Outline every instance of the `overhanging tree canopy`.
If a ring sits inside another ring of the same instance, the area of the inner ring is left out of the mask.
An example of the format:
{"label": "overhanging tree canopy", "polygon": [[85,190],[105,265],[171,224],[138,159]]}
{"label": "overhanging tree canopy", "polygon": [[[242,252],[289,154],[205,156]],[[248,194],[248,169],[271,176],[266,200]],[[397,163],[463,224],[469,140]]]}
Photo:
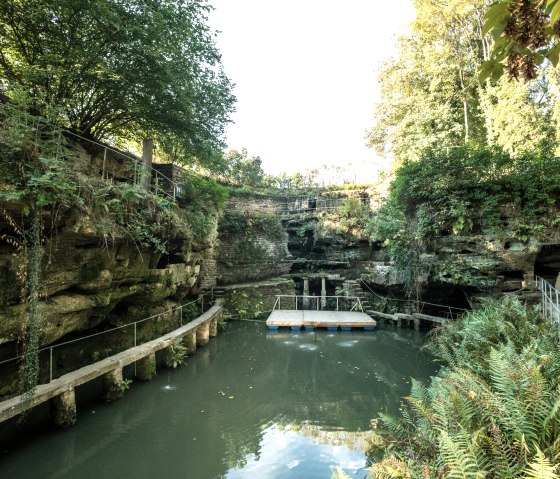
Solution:
{"label": "overhanging tree canopy", "polygon": [[63,108],[63,123],[81,133],[94,138],[115,137],[139,133],[179,144],[185,158],[207,159],[216,148],[222,146],[221,139],[235,100],[231,91],[231,84],[222,69],[213,33],[206,24],[206,14],[211,7],[203,0],[3,0],[0,4],[0,91],[10,96],[22,90],[34,97],[34,108],[39,113],[53,105]]}

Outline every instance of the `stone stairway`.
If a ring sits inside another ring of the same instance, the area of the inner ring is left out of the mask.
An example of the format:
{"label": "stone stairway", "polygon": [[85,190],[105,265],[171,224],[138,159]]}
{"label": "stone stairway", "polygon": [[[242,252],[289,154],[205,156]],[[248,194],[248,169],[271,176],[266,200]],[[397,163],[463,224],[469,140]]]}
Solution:
{"label": "stone stairway", "polygon": [[213,290],[214,296],[215,299],[222,298],[224,298],[225,294],[225,290],[223,287],[219,286],[215,286]]}
{"label": "stone stairway", "polygon": [[362,311],[370,316],[375,316],[376,314],[371,303],[367,298],[366,293],[365,293],[357,280],[346,280],[344,283],[344,289],[348,292],[348,296],[356,297],[359,298],[362,305]]}

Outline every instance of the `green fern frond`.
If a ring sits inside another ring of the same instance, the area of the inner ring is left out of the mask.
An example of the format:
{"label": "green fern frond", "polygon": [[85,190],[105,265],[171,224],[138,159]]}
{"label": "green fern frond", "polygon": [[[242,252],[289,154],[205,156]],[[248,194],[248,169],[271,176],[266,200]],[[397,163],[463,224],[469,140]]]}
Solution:
{"label": "green fern frond", "polygon": [[524,479],[560,479],[560,476],[556,472],[556,467],[552,465],[548,459],[543,453],[540,449],[537,449],[535,457],[531,463],[530,463],[525,471]]}
{"label": "green fern frond", "polygon": [[440,447],[443,466],[448,470],[446,477],[450,479],[476,479],[483,478],[487,475],[487,471],[478,469],[477,462],[470,450],[467,435],[463,434],[459,434],[451,436],[442,430],[440,437]]}

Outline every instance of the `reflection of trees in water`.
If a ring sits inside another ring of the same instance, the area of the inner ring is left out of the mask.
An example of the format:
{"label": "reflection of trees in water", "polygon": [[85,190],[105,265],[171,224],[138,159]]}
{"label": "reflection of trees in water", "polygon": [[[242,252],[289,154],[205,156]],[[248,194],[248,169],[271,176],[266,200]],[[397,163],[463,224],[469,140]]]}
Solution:
{"label": "reflection of trees in water", "polygon": [[[411,332],[378,331],[373,335],[337,333],[331,335],[320,333],[279,333],[269,336],[264,328],[251,324],[237,324],[189,361],[192,374],[188,381],[192,386],[189,391],[189,403],[205,403],[206,414],[197,416],[192,425],[200,441],[184,446],[216,477],[224,477],[229,469],[245,467],[250,459],[260,459],[263,435],[268,428],[278,425],[314,439],[324,445],[345,445],[353,449],[365,450],[370,422],[381,411],[396,412],[401,397],[408,393],[409,387],[402,378],[416,377],[426,378],[434,369],[426,364],[427,356],[418,353],[418,334]],[[177,433],[186,426],[177,424]],[[357,343],[351,347],[341,345],[350,344],[357,339]],[[208,450],[213,450],[213,456],[208,456]]]}
{"label": "reflection of trees in water", "polygon": [[[363,445],[369,429],[371,419],[377,417],[379,411],[396,410],[401,398],[410,388],[402,379],[411,375],[427,377],[425,357],[418,354],[414,339],[407,341],[397,332],[398,340],[381,331],[371,335],[336,333],[331,335],[320,333],[280,333],[270,337],[261,325],[237,324],[189,361],[192,375],[189,379],[189,403],[204,403],[205,414],[196,416],[195,409],[192,427],[200,440],[185,446],[215,477],[225,476],[228,469],[244,467],[251,458],[258,460],[261,455],[263,433],[269,428],[278,425],[289,428],[326,445],[345,445],[355,449],[364,449]],[[177,435],[185,425],[177,424]],[[208,457],[208,450],[213,450],[214,457]],[[186,403],[185,412],[190,411],[190,406]],[[354,344],[349,347],[340,344]]]}
{"label": "reflection of trees in water", "polygon": [[368,449],[369,441],[373,434],[373,431],[355,431],[333,430],[325,430],[320,426],[308,424],[288,423],[278,425],[279,430],[296,432],[302,436],[313,439],[314,444],[333,446],[345,446],[352,450],[360,451],[364,451]]}
{"label": "reflection of trees in water", "polygon": [[260,453],[262,434],[262,430],[256,433],[248,430],[229,431],[222,436],[225,442],[225,446],[224,461],[229,469],[245,467],[250,458],[257,460],[260,458]]}

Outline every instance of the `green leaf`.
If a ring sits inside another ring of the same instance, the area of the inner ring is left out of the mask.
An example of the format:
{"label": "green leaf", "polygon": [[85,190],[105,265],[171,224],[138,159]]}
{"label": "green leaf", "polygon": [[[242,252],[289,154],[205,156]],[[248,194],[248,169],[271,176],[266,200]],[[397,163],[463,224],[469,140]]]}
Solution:
{"label": "green leaf", "polygon": [[560,16],[560,2],[557,2],[553,7],[551,11],[550,18],[550,24],[553,25],[559,20]]}
{"label": "green leaf", "polygon": [[545,12],[550,15],[551,12],[554,7],[558,2],[558,0],[547,0],[545,6]]}
{"label": "green leaf", "polygon": [[500,65],[497,61],[493,60],[488,60],[483,62],[479,70],[479,76],[478,74],[479,81],[483,82],[488,78],[493,77],[496,71]]}
{"label": "green leaf", "polygon": [[509,15],[507,8],[507,3],[495,2],[489,9],[485,16],[485,22],[483,26],[482,32],[482,36],[486,36],[489,32],[495,28],[500,24],[505,22]]}

